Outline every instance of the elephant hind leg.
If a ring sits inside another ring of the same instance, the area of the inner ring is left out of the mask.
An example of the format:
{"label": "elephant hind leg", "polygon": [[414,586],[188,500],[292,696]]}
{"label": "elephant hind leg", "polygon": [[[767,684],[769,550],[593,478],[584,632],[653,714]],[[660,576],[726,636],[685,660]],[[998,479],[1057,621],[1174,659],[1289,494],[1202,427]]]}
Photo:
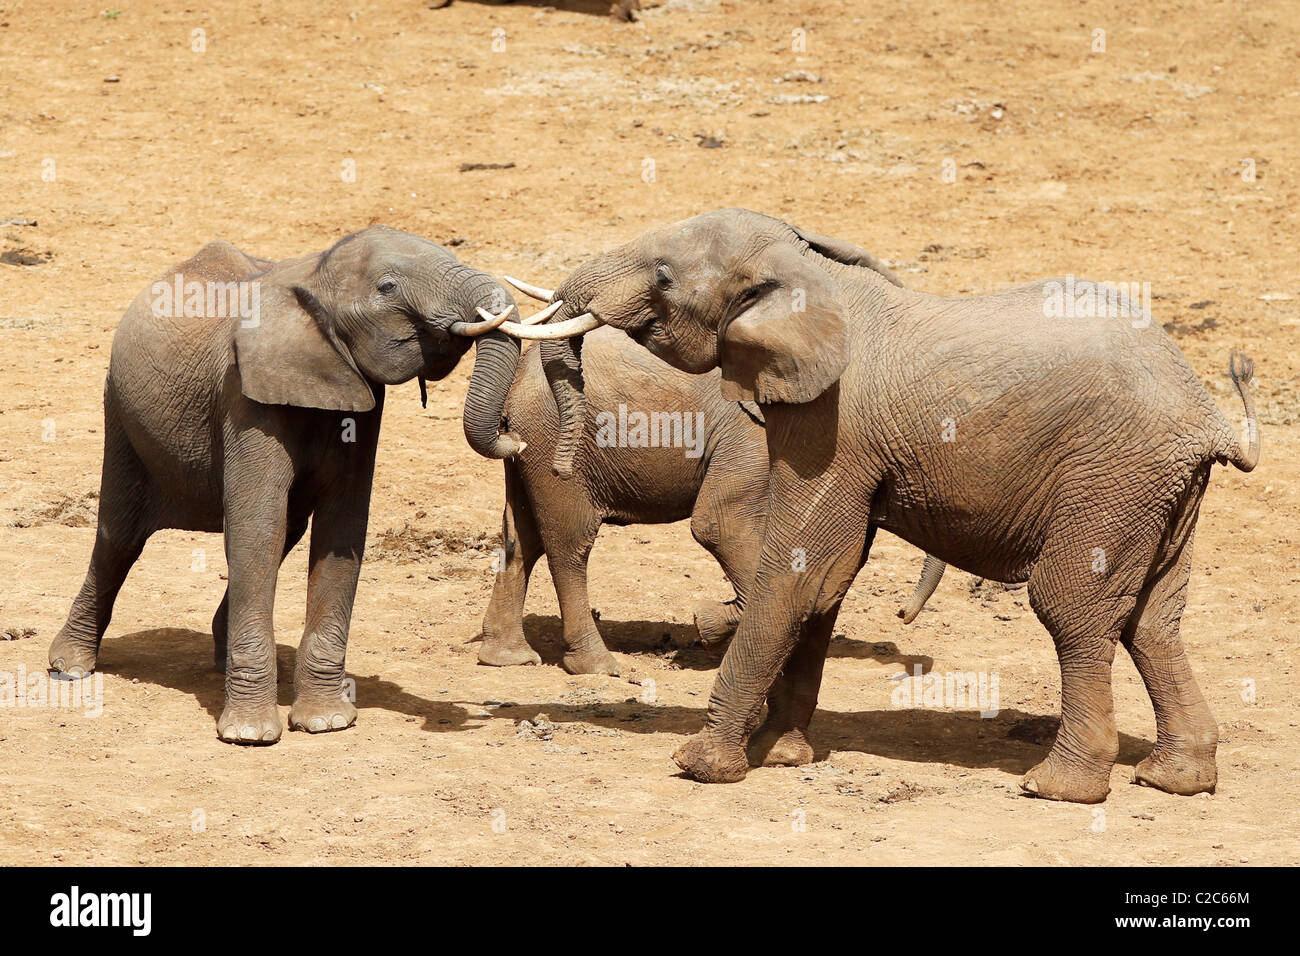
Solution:
{"label": "elephant hind leg", "polygon": [[696,541],[716,559],[735,589],[735,597],[727,602],[706,600],[698,603],[694,610],[694,621],[700,638],[705,645],[718,645],[730,640],[739,624],[743,609],[744,597],[752,580],[762,539],[753,542],[752,566],[748,568],[748,577],[737,571],[737,562],[748,556],[735,554],[739,549],[734,537],[728,538],[725,500],[719,495],[710,494],[706,483],[697,501],[691,520],[691,532]]}
{"label": "elephant hind leg", "polygon": [[604,517],[596,510],[582,485],[546,476],[548,506],[535,512],[541,543],[546,554],[560,609],[565,650],[562,660],[563,669],[572,674],[601,674],[616,676],[620,673],[620,666],[603,641],[592,613],[588,591],[588,559]]}
{"label": "elephant hind leg", "polygon": [[1137,606],[1122,639],[1151,697],[1158,730],[1154,750],[1136,767],[1133,782],[1181,795],[1214,792],[1217,782],[1216,753],[1218,738],[1217,724],[1193,676],[1180,637],[1180,622],[1185,606],[1191,561],[1192,537],[1207,475],[1199,476],[1170,527],[1170,539],[1153,576],[1139,596]]}
{"label": "elephant hind leg", "polygon": [[705,646],[716,647],[723,645],[733,637],[742,617],[743,608],[738,597],[729,601],[716,601],[704,600],[697,603],[693,611],[694,623],[701,641]]}
{"label": "elephant hind leg", "polygon": [[105,450],[94,547],[87,575],[64,624],[52,642],[49,652],[50,669],[74,677],[85,676],[94,670],[101,641],[111,619],[115,600],[126,577],[156,526],[155,487],[109,404],[105,418]]}
{"label": "elephant hind leg", "polygon": [[1061,676],[1061,720],[1055,741],[1046,758],[1025,775],[1021,788],[1034,795],[1049,799],[1096,804],[1106,798],[1118,747],[1111,683],[1114,651],[1130,619],[1159,548],[1165,522],[1149,514],[1135,511],[1104,525],[1091,513],[1082,514],[1055,529],[1029,577],[1028,590],[1031,606],[1055,642]]}
{"label": "elephant hind leg", "polygon": [[527,590],[532,569],[542,553],[541,541],[526,488],[515,464],[507,459],[505,463],[506,498],[502,521],[502,550],[497,559],[499,563],[491,597],[482,627],[482,643],[478,657],[480,663],[492,666],[539,664],[542,660],[527,642],[523,630],[523,617]]}

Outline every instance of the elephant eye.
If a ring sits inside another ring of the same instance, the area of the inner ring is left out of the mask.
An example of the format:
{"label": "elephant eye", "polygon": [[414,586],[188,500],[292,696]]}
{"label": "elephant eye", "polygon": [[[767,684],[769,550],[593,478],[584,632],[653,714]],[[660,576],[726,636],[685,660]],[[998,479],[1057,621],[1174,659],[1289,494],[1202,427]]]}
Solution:
{"label": "elephant eye", "polygon": [[392,280],[383,280],[377,287],[378,291],[384,295],[392,295],[397,289],[397,284]]}
{"label": "elephant eye", "polygon": [[771,291],[778,284],[773,280],[762,280],[744,289],[737,297],[737,305],[742,308],[748,307],[763,295]]}
{"label": "elephant eye", "polygon": [[673,280],[671,272],[666,265],[661,264],[656,268],[655,275],[655,283],[657,288],[662,291],[666,290],[672,286]]}

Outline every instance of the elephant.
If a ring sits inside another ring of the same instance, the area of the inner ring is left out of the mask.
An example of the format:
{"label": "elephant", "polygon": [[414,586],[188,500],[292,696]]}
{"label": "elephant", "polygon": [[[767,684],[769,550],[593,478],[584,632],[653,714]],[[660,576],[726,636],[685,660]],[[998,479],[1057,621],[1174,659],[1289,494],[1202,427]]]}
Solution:
{"label": "elephant", "polygon": [[528,335],[510,295],[495,278],[459,262],[453,254],[426,239],[377,225],[347,236],[322,253],[280,262],[249,256],[225,241],[211,242],[140,293],[127,309],[114,336],[104,394],[104,455],[95,541],[87,577],[49,651],[50,670],[76,679],[93,671],[119,588],[152,532],[165,528],[224,533],[229,585],[212,624],[217,662],[225,671],[225,706],[216,726],[221,741],[246,744],[272,744],[281,737],[272,613],[278,567],[312,522],[306,624],[297,659],[290,727],[314,733],[351,727],[357,713],[343,686],[347,637],[366,533],[377,438],[387,385],[444,378],[474,342],[477,354],[465,402],[464,431],[470,447],[486,457],[505,458],[521,449],[517,437],[500,431],[501,412],[521,353],[517,339]]}
{"label": "elephant", "polygon": [[[505,425],[522,440],[528,450],[506,461],[501,561],[484,621],[479,662],[497,666],[540,663],[540,657],[526,642],[521,624],[528,581],[535,562],[545,553],[560,605],[565,647],[562,664],[566,672],[618,675],[619,665],[602,640],[592,615],[587,590],[587,561],[601,524],[663,523],[691,518],[691,534],[719,563],[736,592],[728,603],[702,602],[695,610],[696,627],[705,643],[727,640],[736,627],[756,568],[767,492],[767,452],[760,418],[723,399],[715,376],[689,376],[660,362],[613,329],[599,329],[587,335],[585,381],[591,408],[600,412],[588,417],[576,476],[570,481],[553,475],[549,466],[559,420],[536,347],[524,355],[506,404]],[[644,445],[634,432],[628,442],[628,419],[644,415]],[[652,415],[657,419],[653,445],[648,430]]]}
{"label": "elephant", "polygon": [[[1020,781],[1025,792],[1043,798],[1088,803],[1104,801],[1119,747],[1110,680],[1116,643],[1126,646],[1151,696],[1157,729],[1153,750],[1135,768],[1134,781],[1178,795],[1214,791],[1218,727],[1189,667],[1178,628],[1187,597],[1193,531],[1214,462],[1252,470],[1261,447],[1250,389],[1254,362],[1234,351],[1228,370],[1247,417],[1244,440],[1215,404],[1172,340],[1131,298],[1106,285],[1065,277],[980,296],[947,298],[896,287],[872,269],[858,247],[746,210],[729,208],[658,228],[578,265],[554,292],[567,323],[616,327],[665,362],[693,374],[719,369],[722,397],[763,405],[770,470],[764,539],[750,598],[714,683],[704,727],[673,755],[686,775],[705,782],[740,781],[753,765],[806,763],[815,757],[807,730],[816,705],[828,642],[843,597],[868,556],[876,529],[885,528],[942,561],[984,578],[1027,585],[1030,605],[1054,641],[1061,673],[1061,720],[1052,748]],[[570,474],[584,405],[580,342],[544,342],[542,357],[562,414],[552,470]]]}
{"label": "elephant", "polygon": [[[619,665],[602,640],[590,608],[587,587],[588,558],[602,524],[668,523],[690,518],[692,535],[718,562],[736,592],[733,600],[699,602],[694,611],[695,625],[704,644],[717,644],[731,638],[740,619],[758,562],[767,496],[768,463],[761,408],[750,402],[729,402],[721,397],[718,371],[699,376],[682,372],[652,356],[616,329],[600,328],[587,334],[584,345],[584,392],[589,409],[573,481],[562,480],[549,471],[558,421],[537,348],[524,355],[507,400],[505,422],[529,450],[506,460],[501,560],[483,625],[479,661],[492,667],[540,663],[540,657],[525,639],[522,622],[529,577],[537,559],[546,553],[561,612],[565,650],[561,664],[569,673],[619,674]],[[945,566],[929,555],[915,593],[899,615],[909,624],[936,588]],[[550,292],[504,277],[530,295],[549,299]],[[880,264],[879,271],[896,284],[901,284]]]}

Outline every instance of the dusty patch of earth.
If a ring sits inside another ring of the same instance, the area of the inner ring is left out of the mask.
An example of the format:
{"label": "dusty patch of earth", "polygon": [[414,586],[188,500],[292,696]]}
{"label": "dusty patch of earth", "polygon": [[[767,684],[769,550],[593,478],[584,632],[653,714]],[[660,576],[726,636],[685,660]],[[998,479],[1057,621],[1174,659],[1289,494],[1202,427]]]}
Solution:
{"label": "dusty patch of earth", "polygon": [[[869,246],[918,289],[976,294],[1055,274],[1152,283],[1153,308],[1226,411],[1239,415],[1224,370],[1232,346],[1255,356],[1265,457],[1253,475],[1217,468],[1202,511],[1184,638],[1222,729],[1219,793],[1183,800],[1127,783],[1154,736],[1150,703],[1122,652],[1114,670],[1122,754],[1103,808],[1043,803],[1018,796],[1018,777],[1045,753],[1059,698],[1055,654],[1024,600],[951,573],[918,621],[905,629],[894,616],[921,566],[913,548],[883,536],[845,604],[814,729],[820,762],[798,769],[761,769],[739,785],[708,787],[678,777],[668,755],[700,723],[718,656],[691,644],[693,603],[726,594],[722,575],[681,526],[606,530],[592,559],[592,595],[625,677],[573,678],[560,671],[556,602],[540,565],[526,623],[545,660],[541,667],[495,671],[474,663],[501,503],[501,467],[467,451],[458,416],[469,364],[419,402],[414,382],[389,397],[349,661],[361,715],[354,730],[323,736],[289,734],[272,749],[232,749],[214,738],[223,682],[210,668],[209,621],[225,586],[220,538],[176,531],[155,536],[127,582],[103,650],[103,715],[72,708],[0,708],[0,859],[7,863],[546,863],[1296,863],[1300,797],[1297,527],[1300,292],[1295,93],[1281,80],[1300,67],[1300,9],[1281,0],[1245,4],[1012,2],[992,15],[986,4],[670,1],[632,25],[598,16],[608,4],[519,5],[285,2],[262,14],[226,0],[190,12],[129,3],[117,11],[56,0],[0,4],[0,248],[42,260],[0,267],[0,625],[40,634],[0,643],[0,673],[39,672],[89,560],[101,449],[101,386],[116,318],[150,278],[217,236],[265,257],[299,256],[369,223],[384,222],[452,245],[466,262],[550,285],[584,257],[653,225],[735,203]],[[895,708],[893,676],[916,665],[934,673],[997,672],[1000,712],[985,720],[973,706]],[[305,602],[305,543],[284,565],[277,609],[282,681],[289,678]]]}

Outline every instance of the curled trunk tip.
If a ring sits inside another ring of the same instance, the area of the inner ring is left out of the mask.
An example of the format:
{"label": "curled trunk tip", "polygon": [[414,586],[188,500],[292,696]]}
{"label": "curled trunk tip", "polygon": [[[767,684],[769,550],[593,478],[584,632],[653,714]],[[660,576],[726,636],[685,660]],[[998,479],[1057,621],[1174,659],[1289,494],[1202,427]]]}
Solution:
{"label": "curled trunk tip", "polygon": [[518,454],[524,447],[516,435],[501,430],[506,399],[519,362],[520,350],[518,341],[499,331],[492,331],[476,339],[474,367],[465,400],[463,419],[464,432],[468,443],[475,452],[487,458],[500,459]]}

